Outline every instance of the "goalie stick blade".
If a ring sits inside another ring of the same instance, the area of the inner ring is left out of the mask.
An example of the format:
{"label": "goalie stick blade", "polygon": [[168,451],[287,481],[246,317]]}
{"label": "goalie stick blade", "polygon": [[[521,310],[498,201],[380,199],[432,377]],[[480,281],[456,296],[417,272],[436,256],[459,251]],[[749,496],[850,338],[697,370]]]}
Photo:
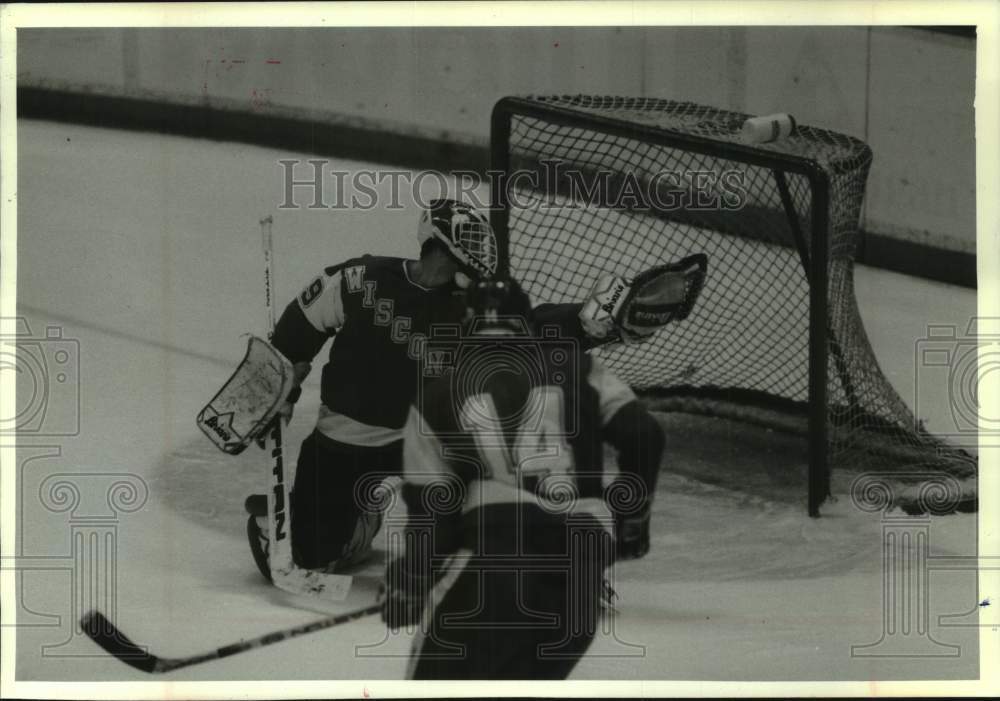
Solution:
{"label": "goalie stick blade", "polygon": [[272,581],[277,587],[290,593],[316,596],[332,601],[342,601],[346,599],[350,591],[353,580],[353,576],[326,573],[293,567],[290,571],[272,570]]}
{"label": "goalie stick blade", "polygon": [[103,614],[96,610],[92,610],[82,617],[80,625],[87,636],[108,653],[125,663],[143,672],[151,673],[159,671],[159,659],[134,643],[111,623]]}

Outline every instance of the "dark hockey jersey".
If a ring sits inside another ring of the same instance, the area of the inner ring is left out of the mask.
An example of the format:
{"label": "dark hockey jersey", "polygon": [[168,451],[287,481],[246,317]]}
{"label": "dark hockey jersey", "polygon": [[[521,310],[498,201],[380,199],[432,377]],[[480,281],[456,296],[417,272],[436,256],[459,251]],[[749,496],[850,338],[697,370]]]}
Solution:
{"label": "dark hockey jersey", "polygon": [[577,352],[568,364],[564,353],[551,352],[542,341],[503,371],[497,369],[504,363],[495,351],[488,361],[461,364],[430,383],[411,409],[404,433],[404,481],[411,487],[425,487],[438,481],[458,480],[465,512],[489,503],[550,502],[599,495],[601,487],[604,429],[621,408],[636,399],[631,389],[592,356]]}
{"label": "dark hockey jersey", "polygon": [[328,268],[308,284],[279,320],[272,342],[289,360],[311,362],[327,339],[334,336],[328,362],[322,370],[322,403],[317,429],[339,442],[361,445],[383,445],[399,438],[417,385],[418,360],[432,324],[457,324],[465,313],[459,289],[452,284],[429,290],[410,279],[404,258],[362,256]]}

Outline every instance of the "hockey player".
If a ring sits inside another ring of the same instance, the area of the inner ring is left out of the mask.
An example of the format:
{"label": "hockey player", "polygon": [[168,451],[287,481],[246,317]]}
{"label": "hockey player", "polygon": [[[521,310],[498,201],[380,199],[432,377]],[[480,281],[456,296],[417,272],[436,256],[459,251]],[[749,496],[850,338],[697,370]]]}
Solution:
{"label": "hockey player", "polygon": [[[514,282],[482,281],[468,291],[469,322],[452,366],[430,381],[411,411],[404,432],[404,481],[401,489],[409,517],[399,541],[406,545],[387,565],[383,616],[392,630],[422,622],[411,651],[409,677],[419,679],[561,679],[567,676],[590,645],[597,628],[604,569],[615,556],[608,514],[613,513],[619,555],[638,557],[648,548],[648,518],[663,448],[662,431],[628,387],[590,355],[572,354],[575,343],[560,344],[551,334],[538,334],[526,296]],[[603,441],[617,449],[621,474],[605,491],[601,488]],[[528,358],[538,365],[519,373]],[[504,368],[503,358],[519,357]]]}
{"label": "hockey player", "polygon": [[[316,427],[301,445],[292,493],[291,526],[294,559],[301,568],[340,571],[364,555],[381,522],[379,517],[356,504],[355,486],[361,476],[399,474],[401,462],[401,430],[415,390],[417,361],[428,330],[435,323],[452,322],[461,311],[459,292],[473,278],[494,273],[496,267],[497,245],[487,219],[474,209],[451,200],[438,200],[422,213],[418,233],[422,246],[419,260],[364,255],[330,267],[314,278],[285,310],[275,328],[271,343],[294,364],[297,382],[305,378],[317,353],[331,336],[335,336],[328,363],[323,367],[320,409]],[[267,555],[266,499],[260,494],[248,499],[250,545],[260,571],[269,578]],[[282,413],[287,417],[292,413],[290,404]]]}
{"label": "hockey player", "polygon": [[[316,427],[301,445],[293,487],[290,518],[294,560],[299,567],[339,572],[356,564],[366,554],[382,518],[358,505],[355,489],[362,477],[398,475],[401,469],[402,430],[417,384],[417,363],[432,325],[460,322],[466,312],[461,292],[473,280],[494,275],[497,263],[497,243],[485,215],[455,200],[435,200],[421,215],[418,230],[421,247],[419,260],[364,255],[328,268],[310,282],[280,316],[271,344],[294,364],[297,384],[310,372],[312,360],[331,336],[335,338],[322,374],[321,403]],[[611,276],[601,282],[586,304],[541,305],[536,315],[589,346],[614,340],[641,341],[667,322],[687,315],[704,280],[704,257],[695,256],[676,265],[662,266],[631,281]],[[265,577],[269,577],[266,496],[253,495],[247,499],[248,533],[255,561]],[[297,387],[281,414],[290,418]]]}

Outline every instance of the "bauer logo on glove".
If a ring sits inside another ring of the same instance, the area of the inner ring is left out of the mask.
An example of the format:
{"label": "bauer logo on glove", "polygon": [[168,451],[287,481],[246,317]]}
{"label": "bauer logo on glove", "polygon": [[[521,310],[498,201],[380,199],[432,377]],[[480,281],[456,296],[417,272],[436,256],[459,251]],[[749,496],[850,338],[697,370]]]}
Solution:
{"label": "bauer logo on glove", "polygon": [[586,333],[599,342],[623,341],[627,343],[638,342],[648,339],[660,328],[669,323],[686,319],[691,312],[703,287],[707,269],[707,255],[694,253],[678,262],[661,265],[647,270],[630,280],[616,275],[605,276],[597,283],[580,312],[580,319]]}

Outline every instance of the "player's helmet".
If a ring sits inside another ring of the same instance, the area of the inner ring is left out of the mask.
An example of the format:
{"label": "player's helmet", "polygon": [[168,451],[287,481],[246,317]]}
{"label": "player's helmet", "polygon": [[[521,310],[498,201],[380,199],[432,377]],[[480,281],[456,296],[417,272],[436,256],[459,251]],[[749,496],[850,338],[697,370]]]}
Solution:
{"label": "player's helmet", "polygon": [[421,244],[432,238],[441,241],[450,253],[462,266],[470,269],[479,277],[490,277],[496,272],[497,262],[497,244],[495,235],[486,216],[471,206],[452,199],[434,199],[421,215],[418,230],[418,237]]}
{"label": "player's helmet", "polygon": [[468,333],[479,334],[531,335],[533,328],[533,315],[529,297],[515,280],[509,278],[481,280],[474,282],[465,292],[466,312],[466,329]]}

